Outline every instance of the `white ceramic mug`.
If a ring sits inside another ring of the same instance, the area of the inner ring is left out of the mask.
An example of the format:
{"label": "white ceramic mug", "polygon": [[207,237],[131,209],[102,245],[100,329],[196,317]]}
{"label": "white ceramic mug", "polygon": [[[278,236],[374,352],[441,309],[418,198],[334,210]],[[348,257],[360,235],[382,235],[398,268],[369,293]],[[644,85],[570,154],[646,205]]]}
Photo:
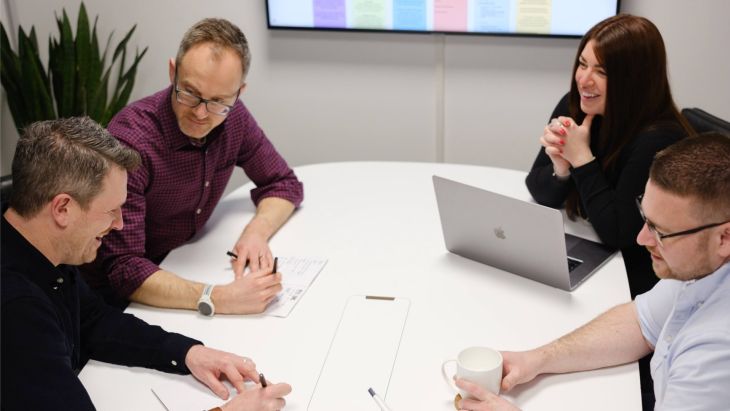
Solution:
{"label": "white ceramic mug", "polygon": [[455,360],[447,360],[442,365],[442,373],[445,380],[454,390],[460,394],[462,398],[472,398],[472,396],[457,387],[454,382],[454,374],[449,375],[447,372],[447,366],[451,363],[456,363],[456,377],[468,380],[495,394],[499,394],[501,384],[503,359],[500,351],[485,347],[470,347],[461,351]]}

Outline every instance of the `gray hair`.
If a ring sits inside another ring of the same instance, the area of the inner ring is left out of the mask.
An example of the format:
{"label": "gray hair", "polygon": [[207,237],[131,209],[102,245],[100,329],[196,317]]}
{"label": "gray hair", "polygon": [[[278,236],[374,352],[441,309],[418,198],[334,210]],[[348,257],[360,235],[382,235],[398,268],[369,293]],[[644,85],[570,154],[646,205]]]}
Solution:
{"label": "gray hair", "polygon": [[34,122],[25,128],[18,142],[12,164],[13,188],[9,204],[17,213],[26,218],[33,217],[58,194],[65,193],[71,196],[85,209],[101,190],[103,179],[113,164],[130,172],[138,167],[141,161],[139,154],[132,149],[125,147],[104,128],[88,117],[75,117],[63,119]]}
{"label": "gray hair", "polygon": [[214,43],[214,52],[219,53],[227,48],[235,52],[240,59],[244,78],[247,74],[250,66],[251,56],[246,37],[239,28],[228,20],[215,18],[207,18],[198,22],[189,29],[184,35],[179,47],[176,58],[176,68],[180,65],[182,59],[187,51],[194,46],[203,43]]}

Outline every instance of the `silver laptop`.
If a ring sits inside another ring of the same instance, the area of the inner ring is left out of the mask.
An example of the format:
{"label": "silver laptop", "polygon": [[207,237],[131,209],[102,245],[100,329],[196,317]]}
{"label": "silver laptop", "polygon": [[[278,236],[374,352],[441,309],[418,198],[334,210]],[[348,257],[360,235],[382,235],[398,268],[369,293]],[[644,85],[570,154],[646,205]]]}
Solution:
{"label": "silver laptop", "polygon": [[564,233],[562,213],[558,210],[505,196],[434,175],[433,180],[446,247],[450,252],[563,290],[571,291],[584,281],[614,254],[615,250],[598,243]]}

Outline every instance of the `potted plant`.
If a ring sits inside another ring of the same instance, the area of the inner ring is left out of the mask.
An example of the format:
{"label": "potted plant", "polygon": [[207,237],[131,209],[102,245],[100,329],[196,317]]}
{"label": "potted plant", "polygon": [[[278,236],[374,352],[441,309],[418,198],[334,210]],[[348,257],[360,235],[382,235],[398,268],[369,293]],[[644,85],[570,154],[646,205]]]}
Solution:
{"label": "potted plant", "polygon": [[[127,55],[126,46],[136,27],[132,27],[114,49],[110,59],[108,55],[113,34],[109,35],[103,52],[101,52],[97,35],[97,16],[91,29],[85,5],[81,2],[74,39],[68,16],[64,9],[60,19],[57,15],[58,37],[51,35],[49,39],[48,69],[44,68],[39,55],[35,28],[31,27],[28,36],[19,26],[17,54],[12,48],[4,27],[2,27],[0,50],[0,67],[2,84],[7,95],[8,104],[16,126],[19,131],[27,124],[40,120],[83,115],[87,115],[103,125],[107,124],[115,113],[126,105],[133,88],[138,64],[146,52],[147,47],[141,52],[137,50],[130,66],[125,70]],[[110,85],[113,67],[118,66],[116,80]]]}
{"label": "potted plant", "polygon": [[[117,112],[127,104],[134,85],[138,64],[148,49],[136,50],[130,66],[125,69],[127,54],[126,46],[136,27],[132,27],[109,55],[113,33],[109,35],[104,50],[100,51],[97,29],[97,15],[91,28],[85,6],[82,1],[79,10],[75,38],[65,8],[60,18],[56,15],[58,37],[50,35],[48,45],[49,51],[47,68],[45,68],[39,54],[39,46],[34,26],[27,35],[22,27],[18,27],[17,53],[11,46],[4,26],[0,23],[0,78],[16,128],[20,133],[25,126],[36,121],[75,116],[86,115],[105,126]],[[3,198],[7,194],[3,189]]]}

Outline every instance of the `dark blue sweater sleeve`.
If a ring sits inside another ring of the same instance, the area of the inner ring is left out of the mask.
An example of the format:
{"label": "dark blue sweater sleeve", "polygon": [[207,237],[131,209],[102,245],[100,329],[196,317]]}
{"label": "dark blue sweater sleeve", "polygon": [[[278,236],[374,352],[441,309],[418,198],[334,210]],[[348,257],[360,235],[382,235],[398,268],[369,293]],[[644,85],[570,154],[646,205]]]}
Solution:
{"label": "dark blue sweater sleeve", "polygon": [[79,300],[80,306],[82,354],[84,357],[121,365],[146,367],[169,373],[188,374],[189,371],[185,364],[185,358],[189,349],[194,345],[203,343],[179,334],[167,332],[160,327],[151,325],[130,314],[122,313],[117,309],[106,305],[98,295],[91,291],[84,281],[79,281]]}

